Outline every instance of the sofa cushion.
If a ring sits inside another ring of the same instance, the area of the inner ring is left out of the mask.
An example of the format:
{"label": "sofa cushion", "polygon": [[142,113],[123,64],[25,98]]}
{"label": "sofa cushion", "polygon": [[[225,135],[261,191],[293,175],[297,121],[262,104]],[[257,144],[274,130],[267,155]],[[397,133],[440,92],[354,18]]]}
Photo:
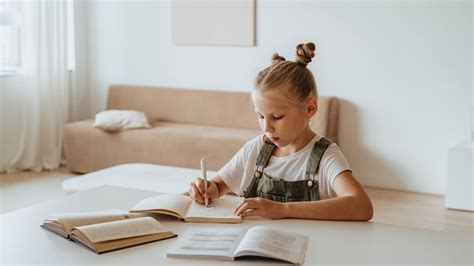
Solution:
{"label": "sofa cushion", "polygon": [[200,166],[199,162],[202,157],[206,158],[208,169],[214,171],[219,169],[249,140],[260,134],[261,130],[224,127],[220,127],[167,122],[154,122],[151,129],[139,129],[110,133],[92,127],[94,120],[87,120],[66,124],[65,129],[64,146],[69,168],[73,172],[85,173],[112,166],[125,163],[148,163],[198,169]]}
{"label": "sofa cushion", "polygon": [[146,116],[143,112],[131,110],[107,110],[98,113],[95,117],[94,127],[110,132],[136,128],[149,128],[151,127],[147,120]]}
{"label": "sofa cushion", "polygon": [[[107,103],[107,109],[131,109],[141,111],[145,113],[151,123],[158,121],[169,121],[188,124],[198,124],[208,126],[228,127],[259,130],[258,120],[251,99],[251,94],[248,92],[235,92],[189,89],[167,88],[146,86],[130,85],[111,85],[108,92]],[[320,135],[330,138],[333,142],[337,142],[338,105],[338,99],[335,97],[323,96],[318,96],[318,112],[312,121],[311,128]]]}
{"label": "sofa cushion", "polygon": [[180,123],[188,123],[212,126],[219,126],[252,129],[259,129],[258,123],[251,100],[249,93],[243,92],[237,92],[217,91],[190,89],[168,88],[128,85],[112,85],[108,91],[107,104],[107,109],[130,109],[142,111],[147,114],[150,123],[157,121],[170,121]]}

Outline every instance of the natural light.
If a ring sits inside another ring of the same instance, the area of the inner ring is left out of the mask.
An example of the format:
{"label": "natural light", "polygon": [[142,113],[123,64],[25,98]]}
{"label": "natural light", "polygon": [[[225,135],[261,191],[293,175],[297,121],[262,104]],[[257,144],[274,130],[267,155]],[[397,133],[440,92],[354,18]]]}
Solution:
{"label": "natural light", "polygon": [[[25,22],[25,15],[26,9],[38,4],[34,2],[20,2],[0,0],[0,75],[11,75],[18,74],[22,68],[27,62],[25,56],[28,47],[24,45],[34,45],[34,42],[28,42],[28,40],[33,38],[32,31],[28,36],[28,31],[23,23]],[[74,22],[73,5],[73,0],[66,0],[64,6],[67,14],[65,26],[67,27],[67,60],[68,70],[75,70]]]}
{"label": "natural light", "polygon": [[21,39],[19,10],[12,8],[7,6],[5,1],[1,1],[0,4],[0,75],[9,74],[15,73],[21,65]]}

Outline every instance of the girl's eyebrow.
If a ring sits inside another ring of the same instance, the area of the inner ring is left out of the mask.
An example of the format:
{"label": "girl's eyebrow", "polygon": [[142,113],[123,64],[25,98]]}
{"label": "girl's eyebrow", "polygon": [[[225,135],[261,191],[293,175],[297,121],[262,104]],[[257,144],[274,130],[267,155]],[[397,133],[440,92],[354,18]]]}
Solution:
{"label": "girl's eyebrow", "polygon": [[[284,114],[288,111],[288,107],[286,106],[281,106],[281,105],[275,108],[272,108],[270,112],[266,115],[280,114]],[[257,108],[255,107],[254,106],[254,110],[257,114],[261,114]]]}
{"label": "girl's eyebrow", "polygon": [[[282,111],[277,111],[273,112],[267,115],[272,115],[279,114],[277,115],[282,115],[285,113]],[[255,113],[259,114],[257,115],[263,115],[261,113],[256,110],[255,109]]]}

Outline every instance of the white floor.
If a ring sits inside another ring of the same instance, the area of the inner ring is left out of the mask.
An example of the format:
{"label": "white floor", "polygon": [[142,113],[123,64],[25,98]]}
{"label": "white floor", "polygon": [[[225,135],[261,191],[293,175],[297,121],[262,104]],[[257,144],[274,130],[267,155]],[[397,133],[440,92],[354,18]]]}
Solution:
{"label": "white floor", "polygon": [[0,174],[0,214],[1,214],[26,207],[48,200],[53,200],[65,196],[61,186],[62,181],[78,175],[69,172],[66,168],[63,167],[56,171],[48,171],[40,173],[30,172],[22,172],[15,174]]}

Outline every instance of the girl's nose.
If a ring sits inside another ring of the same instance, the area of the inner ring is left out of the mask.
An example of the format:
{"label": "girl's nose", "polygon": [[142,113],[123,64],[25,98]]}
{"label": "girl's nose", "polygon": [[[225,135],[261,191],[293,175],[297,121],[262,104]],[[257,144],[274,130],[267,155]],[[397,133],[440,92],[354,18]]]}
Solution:
{"label": "girl's nose", "polygon": [[264,122],[263,127],[263,131],[266,132],[273,132],[274,130],[273,126],[268,122]]}

